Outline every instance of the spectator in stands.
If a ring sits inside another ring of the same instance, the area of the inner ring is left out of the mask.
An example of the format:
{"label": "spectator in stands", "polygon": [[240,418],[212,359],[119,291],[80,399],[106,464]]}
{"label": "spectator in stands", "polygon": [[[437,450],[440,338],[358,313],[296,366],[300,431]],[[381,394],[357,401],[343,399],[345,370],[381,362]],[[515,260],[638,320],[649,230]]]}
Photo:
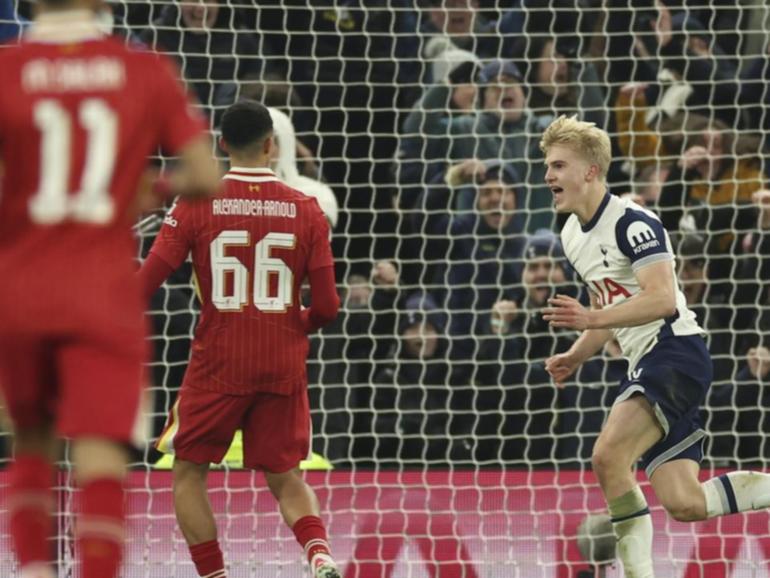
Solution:
{"label": "spectator in stands", "polygon": [[664,57],[663,65],[691,87],[691,92],[686,101],[686,110],[691,113],[713,116],[733,127],[737,113],[735,99],[738,89],[737,68],[731,59],[727,57],[718,40],[696,17],[685,11],[673,15],[671,19],[672,32],[670,42],[661,47],[661,52]]}
{"label": "spectator in stands", "polygon": [[735,95],[738,89],[735,65],[725,55],[717,40],[689,10],[674,13],[660,0],[631,7],[623,0],[609,0],[613,17],[606,20],[608,67],[608,77],[613,84],[631,81],[647,83],[648,101],[656,104],[654,113],[665,112],[669,117],[680,111],[715,116],[732,126],[736,114]]}
{"label": "spectator in stands", "polygon": [[599,11],[590,9],[592,2],[588,0],[515,0],[501,4],[502,14],[492,29],[502,37],[502,47],[500,52],[495,51],[495,56],[512,58],[519,49],[518,42],[522,36],[532,38],[558,36],[561,40],[569,39],[574,44],[569,53],[583,53],[586,47],[579,44],[583,39],[589,37],[595,27]]}
{"label": "spectator in stands", "polygon": [[423,45],[420,56],[427,59],[434,58],[443,50],[450,50],[454,47],[470,51],[481,58],[497,57],[499,53],[499,43],[493,38],[496,33],[485,16],[486,12],[480,9],[478,0],[423,0],[424,8],[420,11],[419,32]]}
{"label": "spectator in stands", "polygon": [[441,82],[430,87],[406,117],[399,141],[398,158],[394,166],[397,180],[401,185],[398,190],[397,204],[404,209],[412,209],[424,185],[445,168],[445,157],[452,119],[457,116],[473,112],[477,106],[478,92],[476,81],[480,63],[473,54],[463,51],[455,50],[453,54],[466,58],[451,63],[446,70],[445,76],[441,78]]}
{"label": "spectator in stands", "polygon": [[748,349],[741,368],[733,380],[713,390],[710,394],[708,404],[712,441],[709,454],[717,463],[761,463],[770,458],[770,448],[767,443],[767,431],[770,426],[770,419],[765,409],[770,403],[770,351],[765,344]]}
{"label": "spectator in stands", "polygon": [[521,220],[516,218],[516,189],[521,184],[516,175],[508,166],[500,164],[487,169],[477,190],[475,210],[452,216],[448,223],[451,241],[448,257],[449,263],[445,285],[448,289],[447,306],[451,313],[450,332],[456,340],[453,346],[453,354],[459,354],[458,359],[472,359],[473,340],[468,338],[481,332],[479,313],[488,313],[496,302],[503,297],[514,298],[521,279],[521,259],[523,240],[521,233]]}
{"label": "spectator in stands", "polygon": [[473,210],[455,213],[448,218],[435,220],[442,227],[448,244],[443,256],[436,255],[432,258],[447,261],[447,267],[435,282],[436,287],[445,288],[447,294],[443,299],[449,312],[448,328],[451,339],[450,356],[452,360],[451,376],[453,407],[457,407],[458,428],[464,428],[470,437],[480,432],[474,432],[476,418],[479,412],[499,411],[500,385],[475,389],[478,379],[478,367],[476,363],[480,338],[487,332],[484,322],[495,304],[502,299],[515,300],[520,289],[521,255],[523,247],[521,220],[516,218],[516,191],[521,183],[511,165],[498,164],[489,166],[479,178]]}
{"label": "spectator in stands", "polygon": [[727,303],[728,295],[718,290],[718,286],[708,283],[708,262],[705,236],[692,233],[683,235],[678,245],[679,282],[686,299],[689,309],[695,313],[699,324],[707,333],[707,339],[714,366],[714,378],[712,387],[717,387],[735,374],[734,355],[746,350],[745,337],[736,333],[736,310],[733,304]]}
{"label": "spectator in stands", "polygon": [[446,316],[429,293],[417,292],[408,298],[399,312],[397,332],[398,338],[392,345],[385,358],[387,362],[383,364],[374,379],[375,391],[372,406],[375,410],[372,421],[374,438],[373,453],[380,461],[398,459],[401,464],[404,460],[421,461],[446,460],[448,435],[450,431],[449,394],[447,383],[449,368],[447,357]]}
{"label": "spectator in stands", "polygon": [[511,61],[495,60],[485,65],[479,73],[481,111],[454,119],[451,128],[453,139],[447,155],[454,160],[477,158],[481,160],[496,159],[512,163],[522,179],[524,194],[521,207],[526,209],[527,218],[526,229],[530,231],[554,226],[554,218],[548,189],[544,184],[544,165],[534,135],[539,134],[544,128],[527,108],[523,78],[517,66]]}
{"label": "spectator in stands", "polygon": [[663,163],[654,163],[642,167],[633,178],[632,183],[632,189],[633,199],[636,203],[654,210],[660,198],[661,192],[671,170],[671,165]]}
{"label": "spectator in stands", "polygon": [[[709,453],[717,460],[752,462],[770,458],[770,448],[766,443],[766,428],[770,426],[763,410],[770,401],[770,391],[767,387],[767,366],[763,360],[767,359],[768,336],[770,332],[770,226],[770,191],[760,190],[752,196],[758,212],[757,228],[743,239],[744,251],[740,265],[740,274],[733,280],[737,290],[723,307],[729,311],[730,319],[727,329],[733,344],[729,352],[731,357],[722,365],[735,365],[736,360],[746,360],[735,376],[721,383],[714,381],[708,404],[713,439]],[[715,369],[720,368],[715,357]]]}
{"label": "spectator in stands", "polygon": [[758,211],[757,228],[743,239],[744,252],[742,256],[738,281],[743,290],[738,292],[737,307],[737,323],[739,329],[748,332],[752,340],[746,347],[753,347],[762,342],[765,336],[770,335],[770,190],[764,189],[755,193],[752,199]]}
{"label": "spectator in stands", "polygon": [[[491,160],[484,162],[472,159],[455,165],[444,175],[438,175],[425,189],[412,215],[412,229],[415,234],[408,240],[407,254],[418,261],[419,273],[409,278],[434,287],[435,293],[443,302],[446,291],[447,256],[456,248],[461,254],[455,238],[455,232],[478,227],[482,234],[498,237],[514,235],[505,242],[515,244],[517,235],[521,233],[524,221],[521,212],[515,211],[522,194],[521,180],[513,165]],[[502,198],[504,212],[500,213],[503,226],[499,231],[496,224],[487,226],[485,218],[491,221],[491,217],[482,217],[481,211],[488,211],[484,207],[490,203],[500,203]],[[463,248],[470,254],[470,245]],[[496,196],[502,191],[502,197]],[[474,239],[468,240],[472,245]]]}
{"label": "spectator in stands", "polygon": [[355,273],[348,276],[341,292],[342,307],[336,320],[311,340],[308,367],[308,383],[322,385],[309,387],[311,399],[321,411],[312,414],[318,445],[324,449],[323,454],[336,463],[355,457],[365,459],[372,457],[365,437],[351,436],[355,432],[371,432],[372,384],[374,376],[385,361],[395,337],[397,299],[399,295],[399,273],[394,263],[389,261],[379,261],[374,265],[369,276]]}
{"label": "spectator in stands", "polygon": [[689,127],[693,134],[687,135],[684,153],[670,172],[659,201],[663,223],[670,229],[691,226],[707,234],[707,252],[712,259],[709,270],[711,280],[728,280],[734,275],[732,257],[740,252],[739,240],[756,226],[757,212],[752,200],[755,193],[764,187],[767,179],[762,171],[758,141],[732,132],[722,123],[716,120],[712,122],[694,123]]}
{"label": "spectator in stands", "polygon": [[262,69],[262,52],[269,52],[269,47],[260,46],[253,32],[242,27],[238,18],[238,13],[214,0],[200,0],[195,2],[174,3],[166,5],[160,16],[141,36],[142,41],[154,49],[168,53],[177,58],[184,78],[201,103],[213,113],[235,102],[237,81],[248,75],[258,75]]}
{"label": "spectator in stands", "polygon": [[[556,339],[554,333],[542,319],[541,309],[546,306],[548,297],[558,292],[564,293],[567,279],[565,264],[558,239],[550,230],[543,230],[526,239],[522,277],[523,293],[519,293],[516,300],[503,298],[494,303],[489,314],[479,314],[484,332],[478,337],[480,344],[477,359],[477,385],[492,389],[487,396],[498,393],[501,399],[492,398],[502,409],[497,420],[493,415],[486,416],[478,428],[491,436],[481,442],[486,454],[496,454],[501,450],[500,458],[510,464],[530,463],[551,457],[557,393],[544,370],[544,359],[551,355]],[[502,443],[498,446],[495,442],[496,437]]]}
{"label": "spectator in stands", "polygon": [[547,125],[555,118],[563,114],[571,115],[578,114],[584,120],[596,123],[600,128],[606,125],[606,107],[604,95],[596,68],[590,61],[582,63],[575,59],[577,46],[570,38],[559,37],[558,39],[536,36],[534,37],[520,37],[520,46],[513,51],[519,62],[524,74],[529,91],[527,102],[529,108],[538,119],[540,124]]}

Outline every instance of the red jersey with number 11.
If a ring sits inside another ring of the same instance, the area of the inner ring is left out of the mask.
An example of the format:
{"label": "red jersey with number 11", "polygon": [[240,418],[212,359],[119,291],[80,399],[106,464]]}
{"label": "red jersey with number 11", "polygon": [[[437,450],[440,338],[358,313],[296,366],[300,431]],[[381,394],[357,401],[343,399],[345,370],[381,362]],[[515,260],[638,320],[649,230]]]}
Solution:
{"label": "red jersey with number 11", "polygon": [[175,270],[191,252],[202,308],[183,385],[229,394],[272,393],[289,395],[306,384],[307,337],[300,316],[300,288],[309,271],[333,266],[328,224],[316,200],[285,185],[268,169],[247,169],[234,167],[224,176],[222,191],[217,197],[203,201],[180,200],[170,209],[151,251]]}
{"label": "red jersey with number 11", "polygon": [[70,335],[87,327],[141,328],[143,307],[134,273],[136,246],[131,230],[136,215],[131,209],[148,156],[160,147],[173,155],[203,133],[203,121],[192,109],[170,61],[153,53],[129,49],[121,41],[103,36],[89,12],[71,11],[40,15],[20,45],[0,50],[0,244],[0,317],[5,332],[58,336]]}

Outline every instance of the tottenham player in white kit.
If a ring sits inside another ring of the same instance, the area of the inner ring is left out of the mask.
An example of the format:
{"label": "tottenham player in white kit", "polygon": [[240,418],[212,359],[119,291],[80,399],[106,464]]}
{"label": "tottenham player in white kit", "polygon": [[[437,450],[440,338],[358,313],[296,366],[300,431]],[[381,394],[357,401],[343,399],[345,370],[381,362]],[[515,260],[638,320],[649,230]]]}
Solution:
{"label": "tottenham player in white kit", "polygon": [[652,557],[652,521],[646,501],[632,470],[639,459],[661,504],[678,521],[692,521],[770,506],[770,475],[739,470],[699,483],[698,476],[704,434],[700,409],[712,377],[712,363],[699,325],[686,303],[675,276],[674,256],[669,238],[656,214],[631,202],[608,194],[605,180],[611,157],[609,135],[592,124],[563,116],[555,120],[544,133],[540,145],[546,157],[546,181],[553,194],[556,212],[571,213],[561,233],[565,254],[590,291],[592,306],[589,310],[570,297],[557,294],[543,314],[553,327],[565,327],[583,331],[571,348],[546,360],[546,367],[558,387],[585,361],[598,352],[610,338],[616,338],[629,362],[628,374],[593,450],[592,465],[608,505],[618,543],[618,553],[628,578],[648,578],[654,576]]}

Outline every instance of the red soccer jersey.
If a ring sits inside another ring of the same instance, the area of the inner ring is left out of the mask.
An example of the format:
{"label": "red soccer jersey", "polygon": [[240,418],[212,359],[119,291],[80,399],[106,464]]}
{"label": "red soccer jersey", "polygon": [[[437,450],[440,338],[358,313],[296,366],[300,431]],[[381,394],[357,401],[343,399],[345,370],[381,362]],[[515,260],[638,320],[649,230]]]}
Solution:
{"label": "red soccer jersey", "polygon": [[83,13],[51,14],[34,23],[25,41],[18,46],[0,49],[0,162],[3,168],[0,195],[0,318],[6,331],[62,335],[85,326],[114,326],[116,331],[141,321],[142,304],[134,273],[135,246],[130,229],[135,216],[130,208],[149,155],[160,147],[173,154],[202,133],[203,120],[193,111],[168,59],[154,54],[125,47],[121,41],[103,36],[91,20],[83,20]]}
{"label": "red soccer jersey", "polygon": [[272,393],[288,395],[306,383],[306,361],[308,341],[300,316],[300,287],[308,272],[333,265],[328,224],[316,200],[285,185],[268,169],[233,168],[224,178],[222,190],[216,198],[203,201],[179,200],[170,210],[151,251],[174,269],[181,265],[190,251],[202,305],[202,309],[185,378],[185,385],[228,394]]}

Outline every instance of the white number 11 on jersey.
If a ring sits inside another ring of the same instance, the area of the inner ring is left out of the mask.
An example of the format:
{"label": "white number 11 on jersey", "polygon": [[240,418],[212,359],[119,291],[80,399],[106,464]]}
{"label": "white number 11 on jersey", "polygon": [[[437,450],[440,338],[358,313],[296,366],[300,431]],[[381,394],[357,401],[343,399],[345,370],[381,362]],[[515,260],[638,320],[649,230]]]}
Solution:
{"label": "white number 11 on jersey", "polygon": [[35,103],[33,111],[35,124],[41,133],[40,180],[38,190],[30,200],[29,209],[32,221],[39,224],[57,224],[69,218],[79,222],[102,224],[109,222],[114,215],[114,204],[108,190],[113,172],[116,154],[117,118],[114,112],[103,100],[94,98],[83,101],[78,110],[77,120],[87,134],[86,155],[79,190],[70,196],[68,188],[71,168],[72,120],[70,113],[56,100],[45,99]]}

